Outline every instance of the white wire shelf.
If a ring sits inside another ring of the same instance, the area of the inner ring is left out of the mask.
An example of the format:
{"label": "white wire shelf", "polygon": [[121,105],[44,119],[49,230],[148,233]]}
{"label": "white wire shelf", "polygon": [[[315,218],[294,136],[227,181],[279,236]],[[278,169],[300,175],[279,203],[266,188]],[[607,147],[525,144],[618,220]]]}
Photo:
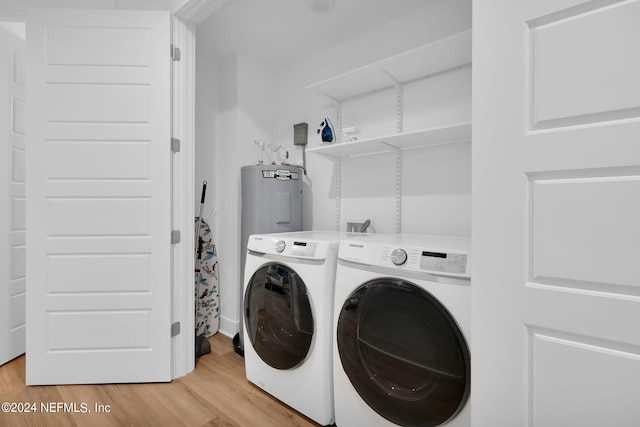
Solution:
{"label": "white wire shelf", "polygon": [[353,157],[373,154],[420,147],[466,141],[471,140],[471,123],[462,123],[427,129],[355,141],[322,145],[306,150],[307,152],[336,158]]}
{"label": "white wire shelf", "polygon": [[339,101],[344,101],[356,97],[392,87],[390,77],[402,84],[410,83],[461,67],[468,67],[471,62],[472,43],[471,30],[467,30],[434,42],[336,76],[307,86],[307,89],[316,91]]}

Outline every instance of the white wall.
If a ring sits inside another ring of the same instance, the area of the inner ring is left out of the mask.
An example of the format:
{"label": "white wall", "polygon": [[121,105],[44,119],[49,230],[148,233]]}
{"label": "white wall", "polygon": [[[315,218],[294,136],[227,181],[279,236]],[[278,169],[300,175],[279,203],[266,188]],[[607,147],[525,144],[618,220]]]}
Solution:
{"label": "white wall", "polygon": [[[316,146],[315,129],[326,114],[335,122],[336,112],[330,101],[303,88],[313,83],[440,39],[471,27],[471,0],[447,0],[429,5],[419,11],[368,32],[288,67],[279,74],[277,90],[282,105],[275,119],[275,137],[278,143],[286,143],[290,148],[293,163],[301,162],[301,150],[292,146],[292,124],[304,121],[310,124],[310,147]],[[471,214],[470,143],[463,143],[453,147],[434,147],[405,152],[403,156],[402,179],[403,185],[402,232],[471,236],[470,221]],[[348,219],[370,219],[376,232],[395,233],[395,155],[388,154],[342,160],[341,229]],[[405,88],[403,130],[407,131],[471,120],[471,71],[466,71]],[[310,229],[334,229],[336,221],[335,194],[335,171],[330,161],[316,155],[307,155],[307,165],[311,191],[305,194],[303,227]],[[356,126],[362,130],[361,138],[395,133],[395,93],[390,92],[343,105],[343,127]],[[446,172],[446,179],[436,172]]]}
{"label": "white wall", "polygon": [[[254,140],[272,141],[274,89],[273,72],[250,58],[239,55],[219,63],[200,53],[197,58],[196,75],[196,203],[199,204],[202,179],[209,182],[205,207],[205,218],[212,226],[219,259],[220,299],[221,318],[220,332],[233,336],[238,329],[239,305],[241,289],[240,250],[240,170],[242,166],[258,163],[259,149]],[[275,158],[273,152],[267,149],[264,158],[265,164]]]}
{"label": "white wall", "polygon": [[205,204],[203,211],[203,216],[207,222],[212,224],[215,214],[214,210],[218,193],[216,170],[213,160],[217,158],[216,151],[217,145],[213,144],[217,140],[218,124],[218,106],[219,96],[220,66],[217,62],[203,55],[197,55],[196,62],[196,76],[195,111],[196,115],[195,142],[195,213],[199,214],[202,184],[204,180],[208,182]]}
{"label": "white wall", "polygon": [[237,62],[236,57],[222,64],[219,92],[220,96],[219,113],[219,133],[215,145],[217,155],[213,162],[216,174],[215,184],[218,192],[215,202],[218,214],[214,223],[214,236],[218,251],[221,304],[221,318],[220,329],[232,336],[238,329],[238,299],[239,273],[238,260],[240,228],[239,219],[239,176],[237,154],[238,128],[238,104],[237,87],[238,83]]}
{"label": "white wall", "polygon": [[[290,163],[301,164],[302,148],[293,145],[293,125],[300,122],[309,123],[309,148],[318,145],[314,130],[326,114],[335,120],[335,109],[328,100],[306,89],[310,84],[471,28],[471,0],[444,0],[427,6],[417,12],[370,31],[303,60],[274,71],[243,55],[238,55],[219,64],[218,73],[210,59],[198,61],[197,72],[219,77],[217,106],[207,102],[207,107],[218,111],[198,114],[196,150],[208,159],[198,159],[198,168],[214,165],[213,189],[217,213],[214,224],[219,257],[221,306],[221,332],[233,336],[239,323],[240,279],[240,166],[257,163],[258,151],[254,139],[285,145],[290,154]],[[410,150],[403,154],[402,181],[402,232],[470,236],[471,143],[463,143]],[[374,231],[393,233],[395,229],[395,156],[390,154],[342,160],[341,217],[358,219],[371,218]],[[405,112],[404,131],[471,120],[471,72],[465,71],[406,88],[404,100]],[[335,191],[337,182],[333,162],[309,153],[303,197],[303,229],[332,230],[336,225]],[[378,133],[395,133],[395,94],[382,94],[375,99],[345,104],[343,110],[344,126],[355,125],[363,129],[361,139]],[[215,96],[215,89],[197,86],[198,97]],[[277,158],[268,149],[264,163]],[[197,171],[197,181],[208,172]],[[213,149],[199,146],[209,144],[213,138]],[[204,77],[198,75],[198,85],[202,84]]]}
{"label": "white wall", "polygon": [[[403,233],[470,236],[471,204],[471,144],[465,143],[428,147],[403,151],[401,157],[401,229]],[[362,157],[342,159],[341,229],[345,229],[346,222],[350,219],[357,220],[370,219],[375,232],[395,233],[396,153],[390,153]],[[403,130],[409,132],[421,129],[471,121],[471,72],[467,70],[446,77],[431,80],[405,88],[403,100],[404,110]],[[395,92],[389,92],[343,105],[343,127],[355,126],[362,129],[361,138],[392,134],[396,132]],[[328,171],[312,169],[309,174],[314,177]],[[325,195],[314,193],[314,200],[326,200]],[[326,203],[318,202],[314,212],[318,213]],[[330,211],[325,209],[323,215],[331,215]]]}
{"label": "white wall", "polygon": [[[239,159],[242,165],[257,164],[259,150],[254,141],[258,139],[263,140],[268,144],[273,142],[273,120],[279,113],[279,95],[274,89],[275,76],[274,71],[243,55],[238,55],[238,107],[240,115],[238,125],[238,137]],[[265,153],[264,162],[268,162],[276,157],[271,149],[267,148]]]}

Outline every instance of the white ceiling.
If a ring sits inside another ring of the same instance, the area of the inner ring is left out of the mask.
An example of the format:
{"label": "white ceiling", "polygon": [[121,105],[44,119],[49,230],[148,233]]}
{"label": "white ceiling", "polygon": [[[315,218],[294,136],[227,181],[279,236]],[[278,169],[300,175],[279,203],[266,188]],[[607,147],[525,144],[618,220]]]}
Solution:
{"label": "white ceiling", "polygon": [[435,0],[335,0],[335,8],[323,14],[312,12],[308,5],[308,0],[230,0],[197,27],[197,37],[198,53],[219,60],[223,60],[235,54],[239,53],[249,56],[274,69],[278,69],[381,25],[426,6]]}

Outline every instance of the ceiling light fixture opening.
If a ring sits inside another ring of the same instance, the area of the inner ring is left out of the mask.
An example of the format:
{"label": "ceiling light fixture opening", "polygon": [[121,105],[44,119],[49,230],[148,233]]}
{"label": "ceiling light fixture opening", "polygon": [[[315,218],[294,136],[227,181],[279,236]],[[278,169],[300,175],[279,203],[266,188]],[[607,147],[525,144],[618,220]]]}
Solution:
{"label": "ceiling light fixture opening", "polygon": [[313,12],[318,13],[323,13],[327,12],[332,9],[333,9],[334,5],[334,1],[332,0],[309,0],[309,4],[308,2],[309,7]]}

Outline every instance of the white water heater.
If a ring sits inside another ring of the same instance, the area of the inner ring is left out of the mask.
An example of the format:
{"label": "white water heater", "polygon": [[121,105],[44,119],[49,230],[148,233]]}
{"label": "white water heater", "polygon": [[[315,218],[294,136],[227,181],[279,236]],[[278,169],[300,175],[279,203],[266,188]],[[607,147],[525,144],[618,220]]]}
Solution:
{"label": "white water heater", "polygon": [[[241,168],[241,190],[242,194],[241,217],[242,259],[244,260],[248,239],[251,234],[260,234],[282,232],[300,231],[302,224],[302,187],[303,171],[301,167],[278,165],[252,165]],[[244,268],[244,261],[240,267]]]}

